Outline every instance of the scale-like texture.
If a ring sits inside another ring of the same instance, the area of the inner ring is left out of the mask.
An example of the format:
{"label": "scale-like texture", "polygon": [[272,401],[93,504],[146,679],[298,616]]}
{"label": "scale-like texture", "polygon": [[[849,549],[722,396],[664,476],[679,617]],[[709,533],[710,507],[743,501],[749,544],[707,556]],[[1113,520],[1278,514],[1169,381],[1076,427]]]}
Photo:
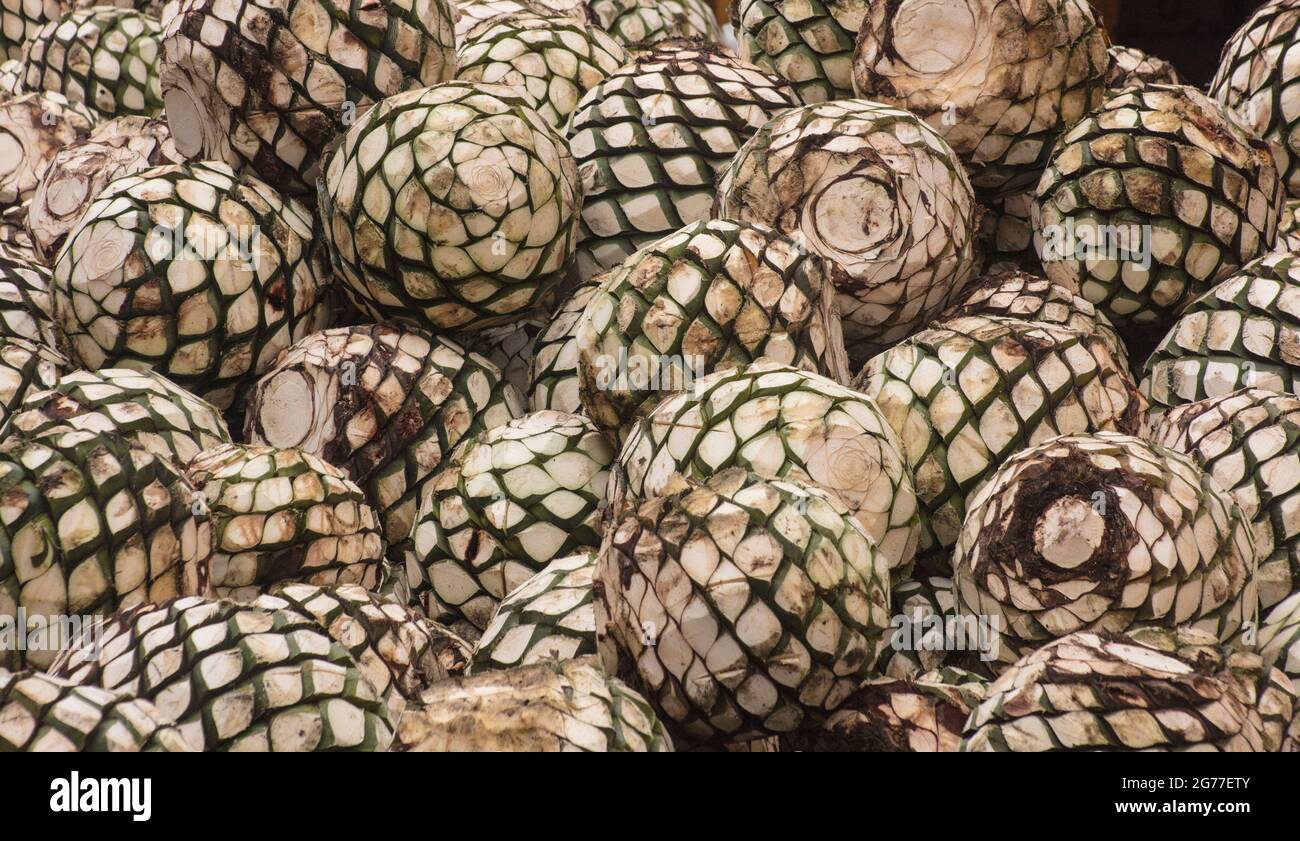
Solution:
{"label": "scale-like texture", "polygon": [[4,426],[10,415],[20,409],[28,394],[54,387],[66,369],[71,367],[61,355],[51,348],[40,343],[10,336],[0,336],[0,427]]}
{"label": "scale-like texture", "polygon": [[732,0],[729,11],[730,19],[735,27],[740,58],[772,71],[793,83],[798,90],[801,102],[808,104],[853,97],[852,62],[855,40],[871,3],[867,0]]}
{"label": "scale-like texture", "polygon": [[596,554],[591,551],[556,559],[507,595],[498,606],[475,648],[469,671],[476,672],[530,665],[548,660],[566,660],[596,653],[595,609],[593,603],[593,582],[596,565]]}
{"label": "scale-like texture", "polygon": [[1106,75],[1106,85],[1109,91],[1116,92],[1132,86],[1143,87],[1152,84],[1180,85],[1182,81],[1175,67],[1167,61],[1136,48],[1114,45],[1109,48],[1110,65]]}
{"label": "scale-like texture", "polygon": [[1268,664],[1276,666],[1294,679],[1300,680],[1300,590],[1274,606],[1264,619],[1257,635],[1258,649]]}
{"label": "scale-like texture", "polygon": [[0,207],[6,208],[27,202],[31,198],[57,151],[67,144],[86,136],[97,118],[82,105],[70,102],[60,94],[52,92],[32,92],[0,100],[0,148],[3,152],[0,168]]}
{"label": "scale-like texture", "polygon": [[49,288],[50,272],[38,263],[9,255],[0,250],[0,341],[13,338],[55,346],[57,339],[53,326]]}
{"label": "scale-like texture", "polygon": [[552,410],[571,413],[581,411],[579,392],[577,330],[586,306],[594,296],[603,276],[598,276],[591,281],[577,287],[558,307],[543,330],[534,340],[529,370],[529,384],[526,395],[531,411]]}

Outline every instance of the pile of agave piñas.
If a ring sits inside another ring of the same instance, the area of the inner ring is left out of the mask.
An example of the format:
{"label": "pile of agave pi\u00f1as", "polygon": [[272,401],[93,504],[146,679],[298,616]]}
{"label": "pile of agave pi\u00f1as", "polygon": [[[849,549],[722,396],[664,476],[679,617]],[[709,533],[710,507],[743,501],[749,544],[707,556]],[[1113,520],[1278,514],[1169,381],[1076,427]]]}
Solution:
{"label": "pile of agave pi\u00f1as", "polygon": [[2,3],[0,9],[0,657],[0,751],[656,751],[702,749],[819,751],[1300,750],[1300,255],[1300,77],[1285,56],[1300,48],[1300,0],[1267,1],[1232,38],[1208,94],[1184,85],[1168,61],[1113,43],[1086,0],[732,1],[733,49],[704,0],[403,0],[347,6],[313,0]]}

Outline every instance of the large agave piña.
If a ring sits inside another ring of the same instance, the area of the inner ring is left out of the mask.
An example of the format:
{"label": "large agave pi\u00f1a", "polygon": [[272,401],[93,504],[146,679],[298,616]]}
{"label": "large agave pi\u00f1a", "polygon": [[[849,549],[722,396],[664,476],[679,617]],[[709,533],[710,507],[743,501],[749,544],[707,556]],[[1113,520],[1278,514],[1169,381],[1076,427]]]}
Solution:
{"label": "large agave pi\u00f1a", "polygon": [[747,366],[717,373],[696,381],[693,389],[666,399],[634,427],[620,455],[608,490],[615,512],[624,501],[658,497],[676,474],[701,480],[729,467],[742,467],[767,477],[806,480],[836,495],[847,506],[896,571],[905,569],[913,558],[921,529],[914,483],[897,435],[874,402],[863,394],[815,374],[763,360]]}
{"label": "large agave pi\u00f1a", "polygon": [[63,11],[62,4],[57,0],[39,0],[35,2],[28,0],[0,0],[0,59],[21,60],[23,43],[49,21],[57,19]]}
{"label": "large agave pi\u00f1a", "polygon": [[1258,656],[1238,654],[1195,632],[1155,630],[1123,634],[1079,632],[1048,644],[1019,660],[988,687],[985,700],[972,712],[960,749],[964,751],[1032,752],[1117,750],[1258,752],[1278,749],[1280,728],[1271,728],[1262,715],[1268,708],[1262,702],[1270,679]]}
{"label": "large agave pi\u00f1a", "polygon": [[49,271],[34,261],[23,260],[0,252],[0,341],[6,338],[17,338],[54,347],[58,340],[53,325],[49,286]]}
{"label": "large agave pi\u00f1a", "polygon": [[865,100],[841,100],[787,110],[764,125],[735,156],[718,184],[717,217],[769,225],[794,240],[798,245],[831,261],[849,354],[856,362],[914,332],[942,309],[975,269],[973,221],[975,209],[971,186],[955,154],[935,131],[910,113]]}
{"label": "large agave pi\u00f1a", "polygon": [[249,402],[245,434],[251,443],[303,450],[335,466],[365,490],[381,521],[391,564],[402,565],[422,492],[434,473],[463,439],[524,414],[523,400],[493,364],[450,341],[403,324],[385,324],[335,328],[308,336],[289,348],[258,383]]}
{"label": "large agave pi\u00f1a", "polygon": [[534,339],[529,369],[529,384],[525,395],[532,411],[552,410],[572,413],[582,410],[579,392],[577,331],[587,304],[593,298],[604,277],[599,275],[590,281],[577,287],[560,303],[544,329]]}
{"label": "large agave pi\u00f1a", "polygon": [[1039,276],[1016,270],[1007,270],[987,274],[968,283],[951,306],[935,320],[941,323],[967,316],[996,316],[1058,325],[1098,336],[1107,346],[1113,358],[1128,370],[1128,352],[1121,338],[1104,314],[1099,313],[1091,303],[1071,289]]}
{"label": "large agave pi\u00f1a", "polygon": [[972,708],[982,700],[985,686],[980,678],[957,669],[935,670],[911,679],[874,678],[848,698],[818,729],[789,736],[790,746],[796,750],[821,752],[956,752],[965,723]]}
{"label": "large agave pi\u00f1a", "polygon": [[159,63],[161,27],[155,17],[130,9],[97,6],[89,9],[73,11],[45,25],[24,44],[23,58],[24,90],[57,92],[107,118],[123,115],[157,116],[163,110]]}
{"label": "large agave pi\u00f1a", "polygon": [[731,0],[728,13],[736,31],[739,57],[770,70],[795,84],[802,102],[808,104],[851,97],[853,93],[852,62],[856,36],[871,4],[868,0],[811,0],[807,3],[788,0]]}
{"label": "large agave pi\u00f1a", "polygon": [[1001,317],[969,316],[934,325],[870,360],[855,383],[877,405],[902,443],[925,512],[922,551],[943,550],[953,545],[967,512],[966,497],[1013,453],[1056,435],[1106,430],[1138,435],[1145,431],[1146,405],[1124,364],[1113,356],[1109,343],[1096,334],[1048,324]]}
{"label": "large agave pi\u00f1a", "polygon": [[656,709],[688,742],[704,744],[741,741],[815,726],[869,678],[883,636],[889,625],[889,561],[846,506],[831,494],[804,482],[764,478],[734,467],[702,484],[676,478],[657,496],[624,510],[610,525],[596,568],[596,623],[598,642],[607,670],[621,662],[635,671]]}
{"label": "large agave pi\u00f1a", "polygon": [[774,114],[799,103],[789,83],[697,41],[670,40],[634,53],[631,61],[587,93],[579,103],[566,131],[581,176],[584,196],[577,261],[579,277],[586,280],[618,264],[637,249],[689,223],[709,218],[716,177],[742,146]]}
{"label": "large agave pi\u00f1a", "polygon": [[5,502],[0,526],[0,616],[26,616],[29,627],[39,620],[26,651],[4,652],[0,664],[14,659],[45,668],[81,629],[71,620],[137,604],[195,592],[202,589],[213,545],[210,524],[191,484],[170,463],[117,434],[56,427],[32,437],[11,434],[0,446],[0,498]]}
{"label": "large agave pi\u00f1a", "polygon": [[849,374],[829,264],[766,226],[717,220],[697,222],[643,247],[606,274],[577,326],[578,370],[583,411],[609,434],[620,437],[637,418],[645,416],[670,392],[692,388],[696,377],[750,363],[760,357],[847,383]]}
{"label": "large agave pi\u00f1a", "polygon": [[368,751],[385,750],[392,739],[392,727],[386,703],[345,648],[330,637],[315,620],[274,603],[266,606],[192,597],[133,607],[115,614],[91,637],[64,653],[49,673],[81,684],[131,693],[150,702],[176,725],[185,739],[198,750],[257,752]]}
{"label": "large agave pi\u00f1a", "polygon": [[998,634],[997,658],[1006,664],[1043,642],[1078,631],[1119,632],[1142,625],[1193,626],[1224,642],[1257,616],[1259,606],[1256,551],[1249,522],[1227,491],[1189,457],[1125,434],[1102,432],[1091,435],[1064,435],[1013,454],[971,497],[952,560],[957,612],[988,621]]}
{"label": "large agave pi\u00f1a", "polygon": [[52,348],[41,343],[17,337],[4,335],[0,337],[0,429],[4,428],[10,415],[19,410],[29,394],[54,387],[63,374],[70,366],[67,360]]}
{"label": "large agave pi\u00f1a", "polygon": [[30,437],[60,425],[94,433],[111,432],[127,437],[182,470],[199,452],[231,441],[230,433],[220,413],[210,404],[190,394],[155,372],[126,369],[103,369],[96,372],[80,370],[64,374],[50,389],[31,392],[11,419],[8,429]]}
{"label": "large agave pi\u00f1a", "polygon": [[1108,51],[1110,62],[1105,78],[1108,91],[1115,92],[1134,86],[1141,87],[1152,84],[1180,85],[1182,81],[1175,67],[1167,61],[1136,48],[1117,45],[1112,45]]}
{"label": "large agave pi\u00f1a", "polygon": [[673,750],[672,741],[644,698],[619,680],[606,675],[592,657],[559,662],[553,661],[444,681],[426,691],[421,699],[422,706],[408,709],[399,721],[393,750],[425,752],[661,752]]}
{"label": "large agave pi\u00f1a", "polygon": [[602,506],[614,450],[609,441],[585,417],[544,410],[521,417],[469,439],[428,484],[412,534],[414,549],[407,566],[422,570],[416,593],[429,616],[441,620],[466,620],[479,629],[486,627],[497,604],[552,560],[600,543]]}
{"label": "large agave pi\u00f1a", "polygon": [[52,292],[57,322],[67,336],[72,353],[85,368],[122,367],[152,368],[220,409],[242,408],[246,392],[281,352],[298,338],[326,327],[330,306],[327,262],[310,211],[292,199],[284,199],[264,182],[211,161],[148,168],[109,182],[70,233],[53,270]]}
{"label": "large agave pi\u00f1a", "polygon": [[126,693],[79,685],[35,671],[8,672],[0,670],[0,752],[189,752],[194,750],[171,721],[152,704]]}
{"label": "large agave pi\u00f1a", "polygon": [[52,264],[66,238],[106,184],[115,178],[167,163],[181,163],[182,159],[176,152],[165,121],[138,116],[126,116],[104,121],[94,126],[87,137],[68,143],[54,154],[29,203],[26,223],[36,249],[45,262]]}
{"label": "large agave pi\u00f1a", "polygon": [[53,92],[31,92],[0,100],[0,147],[4,150],[3,161],[0,165],[0,207],[6,208],[29,201],[56,152],[65,145],[87,135],[97,118],[80,104],[71,103],[60,94]]}
{"label": "large agave pi\u00f1a", "polygon": [[529,95],[502,86],[456,81],[388,97],[358,120],[326,160],[319,193],[321,211],[336,268],[358,307],[372,316],[412,319],[433,330],[468,329],[508,323],[539,302],[560,279],[559,273],[575,247],[582,192],[574,162],[562,137],[538,114]]}
{"label": "large agave pi\u00f1a", "polygon": [[248,600],[283,580],[322,585],[358,584],[369,590],[378,590],[383,574],[384,543],[375,513],[356,484],[335,467],[299,450],[226,443],[202,452],[191,461],[186,472],[212,521],[214,553],[209,564],[208,587],[200,593]]}
{"label": "large agave pi\u00f1a", "polygon": [[674,39],[697,39],[707,43],[716,43],[720,34],[714,14],[707,0],[587,0],[588,14],[594,26],[609,33],[617,40],[632,49]]}
{"label": "large agave pi\u00f1a", "polygon": [[[957,4],[934,3],[927,0],[871,3],[858,33],[852,66],[855,95],[912,111],[936,129],[966,165],[978,197],[996,210],[1007,199],[1033,191],[1058,135],[1102,103],[1109,60],[1107,37],[1087,0],[1044,0],[1028,4],[1017,0],[971,0]],[[1019,250],[1030,246],[1027,225],[1018,238],[997,243],[998,250]]]}
{"label": "large agave pi\u00f1a", "polygon": [[1300,397],[1258,389],[1248,389],[1179,406],[1163,414],[1153,426],[1151,441],[1193,457],[1238,502],[1246,519],[1252,524],[1259,563],[1257,580],[1262,607],[1270,607],[1300,588]]}
{"label": "large agave pi\u00f1a", "polygon": [[448,80],[455,74],[454,10],[449,0],[400,0],[364,6],[341,6],[321,0],[255,0],[233,4],[217,0],[185,0],[164,28],[162,90],[177,150],[186,157],[218,160],[254,174],[288,195],[312,195],[325,147],[374,103],[401,91]]}
{"label": "large agave pi\u00f1a", "polygon": [[288,609],[312,619],[336,642],[346,649],[369,682],[387,702],[391,714],[395,716],[432,684],[462,671],[469,652],[466,642],[447,629],[433,623],[407,605],[355,585],[332,587],[293,583],[274,587],[270,594],[258,597],[252,604],[268,610]]}
{"label": "large agave pi\u00f1a", "polygon": [[1274,253],[1248,264],[1186,306],[1147,361],[1142,390],[1151,400],[1153,415],[1178,405],[1224,395],[1247,387],[1300,394],[1300,346],[1295,339],[1300,328],[1300,262],[1290,254]]}
{"label": "large agave pi\u00f1a", "polygon": [[593,585],[597,556],[593,550],[554,560],[513,590],[501,601],[474,649],[469,671],[476,672],[530,665],[548,660],[565,660],[597,653]]}
{"label": "large agave pi\u00f1a", "polygon": [[1232,111],[1235,116],[1255,134],[1276,145],[1282,179],[1290,196],[1300,197],[1300,146],[1295,131],[1300,111],[1297,100],[1300,90],[1296,85],[1297,73],[1290,56],[1300,36],[1300,3],[1295,0],[1270,0],[1258,8],[1240,27],[1224,46],[1217,71],[1209,86],[1210,96]]}
{"label": "large agave pi\u00f1a", "polygon": [[1164,328],[1186,303],[1273,247],[1284,189],[1270,148],[1239,125],[1218,105],[1191,87],[1152,84],[1115,94],[1060,138],[1037,187],[1034,207],[1035,243],[1049,278],[1077,289],[1117,325]]}
{"label": "large agave pi\u00f1a", "polygon": [[528,13],[521,13],[487,23],[473,31],[459,50],[457,80],[498,84],[522,90],[534,100],[537,112],[554,128],[561,131],[583,95],[627,61],[627,54],[621,45],[603,30],[566,18]]}

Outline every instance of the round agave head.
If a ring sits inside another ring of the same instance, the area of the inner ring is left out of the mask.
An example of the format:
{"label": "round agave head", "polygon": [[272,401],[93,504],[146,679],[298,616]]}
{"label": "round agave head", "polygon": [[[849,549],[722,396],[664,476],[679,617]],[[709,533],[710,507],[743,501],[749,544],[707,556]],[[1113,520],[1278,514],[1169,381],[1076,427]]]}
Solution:
{"label": "round agave head", "polygon": [[988,687],[986,698],[971,715],[960,750],[1029,752],[1117,750],[1196,751],[1266,751],[1265,725],[1255,707],[1255,688],[1230,670],[1215,668],[1205,662],[1206,646],[1196,646],[1190,651],[1170,646],[1155,648],[1131,637],[1105,633],[1079,632],[1045,645],[1008,668]]}
{"label": "round agave head", "polygon": [[31,393],[53,388],[69,365],[66,359],[50,347],[24,339],[0,335],[0,429],[4,428],[10,415],[20,409],[25,399]]}
{"label": "round agave head", "polygon": [[95,635],[84,638],[83,644],[66,652],[49,672],[80,684],[128,692],[153,703],[163,715],[174,721],[184,738],[198,750],[256,752],[384,751],[392,738],[392,726],[385,702],[344,646],[333,640],[316,621],[291,609],[193,597],[136,606],[113,615]]}
{"label": "round agave head", "polygon": [[852,61],[855,39],[870,6],[869,0],[814,0],[802,3],[792,3],[787,0],[732,0],[729,9],[730,19],[735,28],[740,58],[772,71],[796,85],[801,102],[810,104],[853,97]]}
{"label": "round agave head", "polygon": [[299,449],[332,464],[360,486],[380,517],[391,563],[402,565],[423,489],[456,446],[467,437],[524,414],[523,399],[491,363],[451,342],[405,324],[383,324],[330,329],[307,337],[290,347],[258,383],[250,400],[245,436],[251,443]]}
{"label": "round agave head", "polygon": [[[410,709],[400,718],[393,751],[444,752],[665,752],[674,749],[670,738],[644,698],[617,679],[606,675],[591,657],[573,660],[553,661],[444,681],[429,689],[422,697],[423,707]],[[475,726],[467,728],[464,722],[473,721]]]}
{"label": "round agave head", "polygon": [[1266,663],[1277,667],[1296,680],[1300,680],[1300,591],[1297,591],[1273,607],[1264,619],[1257,635],[1258,648]]}
{"label": "round agave head", "polygon": [[858,377],[857,386],[877,404],[903,446],[923,506],[925,527],[921,550],[943,550],[953,545],[967,511],[966,498],[1013,453],[1056,435],[1106,430],[1139,435],[1146,429],[1146,404],[1125,367],[1101,337],[1065,327],[1010,318],[970,316],[935,325],[870,360]]}
{"label": "round agave head", "polygon": [[606,274],[577,326],[578,370],[583,411],[608,433],[621,437],[632,422],[646,415],[670,392],[692,388],[696,377],[750,363],[761,357],[847,383],[849,376],[828,264],[764,225],[719,221],[697,222],[644,247]]}
{"label": "round agave head", "polygon": [[97,118],[81,105],[71,103],[60,94],[52,92],[26,93],[0,101],[0,205],[12,205],[27,202],[33,195],[51,160],[60,148],[87,135]]}
{"label": "round agave head", "polygon": [[189,752],[194,750],[171,721],[161,714],[153,704],[126,693],[79,685],[35,671],[9,672],[0,670],[0,737],[0,750],[7,752]]}
{"label": "round agave head", "polygon": [[855,95],[908,110],[938,129],[966,166],[980,199],[997,205],[1001,198],[1031,191],[1046,163],[1056,137],[1102,103],[1109,60],[1107,37],[1087,0],[1045,0],[1030,5],[1016,0],[902,0],[890,3],[871,3],[859,32],[852,62]]}
{"label": "round agave head", "polygon": [[587,0],[457,0],[453,3],[455,10],[455,36],[458,49],[464,48],[470,36],[510,18],[521,16],[536,16],[555,21],[585,24],[590,22],[589,6]]}
{"label": "round agave head", "polygon": [[199,454],[190,463],[186,473],[208,511],[213,525],[215,549],[210,567],[209,590],[214,596],[250,600],[271,585],[285,580],[321,585],[359,584],[369,590],[378,590],[385,547],[377,519],[359,487],[336,468],[302,451],[250,445],[224,444]]}
{"label": "round agave head", "polygon": [[972,495],[952,560],[957,613],[989,621],[999,644],[989,654],[1007,663],[1041,642],[1082,630],[1120,632],[1137,625],[1192,626],[1225,641],[1246,623],[1253,623],[1258,611],[1257,556],[1249,522],[1230,495],[1189,457],[1130,436],[1107,432],[1057,437],[1013,455]]}
{"label": "round agave head", "polygon": [[70,234],[53,270],[52,289],[56,318],[81,365],[90,370],[108,367],[152,368],[221,409],[242,408],[246,392],[282,350],[302,336],[323,328],[329,316],[328,267],[308,210],[294,200],[286,200],[257,178],[236,175],[228,166],[210,161],[154,167],[109,181]]}
{"label": "round agave head", "polygon": [[709,218],[716,177],[748,139],[776,113],[798,104],[796,93],[787,82],[696,41],[673,40],[646,47],[582,98],[565,131],[578,164],[584,195],[577,269],[584,281],[615,266],[639,248],[687,224]]}
{"label": "round agave head", "polygon": [[609,33],[619,42],[634,49],[673,39],[699,39],[707,43],[717,43],[720,33],[714,13],[707,0],[588,0],[588,13],[594,27]]}
{"label": "round agave head", "polygon": [[983,697],[985,687],[980,678],[957,669],[943,669],[906,680],[887,678],[873,679],[848,698],[818,729],[792,735],[789,739],[792,748],[801,751],[824,752],[956,752],[963,728],[971,710]]}
{"label": "round agave head", "polygon": [[1131,87],[1142,87],[1153,84],[1181,85],[1182,81],[1175,67],[1169,62],[1136,48],[1114,45],[1109,48],[1109,67],[1105,77],[1107,90],[1112,93]]}
{"label": "round agave head", "polygon": [[35,262],[16,258],[0,252],[0,342],[13,338],[55,347],[58,339],[53,326],[49,286],[50,275],[47,269]]}
{"label": "round agave head", "polygon": [[73,11],[45,25],[23,45],[24,89],[34,91],[47,90],[57,92],[107,118],[123,115],[157,116],[162,110],[159,58],[162,27],[154,17],[131,9],[106,7]]}
{"label": "round agave head", "polygon": [[55,153],[29,204],[27,224],[37,250],[46,262],[53,263],[62,245],[85,211],[108,182],[116,178],[163,164],[182,162],[171,141],[167,124],[162,120],[136,116],[128,116],[104,121],[93,127],[86,138],[69,143]]}
{"label": "round agave head", "polygon": [[199,451],[231,441],[230,433],[220,413],[210,404],[188,393],[155,372],[126,369],[104,369],[97,372],[79,370],[63,375],[51,389],[29,393],[20,411],[12,416],[10,429],[30,437],[60,425],[93,433],[112,432],[130,439],[182,470]]}
{"label": "round agave head", "polygon": [[992,316],[1047,323],[1066,327],[1085,333],[1094,334],[1105,343],[1114,360],[1127,371],[1129,367],[1127,349],[1108,319],[1076,291],[1036,275],[1017,270],[1004,270],[985,275],[967,284],[951,306],[935,320],[943,322],[969,316]]}
{"label": "round agave head", "polygon": [[411,608],[392,599],[353,585],[330,588],[294,583],[274,587],[271,594],[258,597],[252,604],[268,610],[290,610],[312,619],[336,642],[346,649],[369,682],[387,702],[391,714],[397,715],[431,685],[461,671],[470,651],[466,642],[447,629],[433,623]]}
{"label": "round agave head", "polygon": [[1259,563],[1257,579],[1262,607],[1269,607],[1300,588],[1300,397],[1258,389],[1248,389],[1179,406],[1165,413],[1154,425],[1150,441],[1193,457],[1236,500],[1253,529]]}
{"label": "round agave head", "polygon": [[1300,389],[1300,348],[1294,338],[1300,326],[1300,261],[1287,254],[1271,254],[1244,267],[1187,306],[1147,361],[1142,391],[1149,396],[1154,413],[1210,397],[1220,397],[1243,388],[1260,388],[1272,391],[1295,393]]}
{"label": "round agave head", "polygon": [[217,160],[254,173],[288,195],[312,195],[326,146],[374,103],[404,90],[442,82],[455,75],[454,10],[450,0],[415,0],[359,6],[327,4],[316,0],[252,0],[231,6],[222,0],[185,0],[164,27],[162,89],[177,150],[187,158]]}
{"label": "round agave head", "polygon": [[1163,328],[1187,302],[1253,259],[1272,249],[1284,190],[1269,145],[1253,137],[1215,103],[1190,86],[1154,85],[1117,93],[1060,138],[1037,187],[1033,215],[1036,247],[1049,278],[1077,288],[1116,324]]}
{"label": "round agave head", "polygon": [[327,158],[319,193],[320,207],[336,268],[358,307],[374,316],[413,319],[434,330],[475,328],[506,323],[539,302],[559,278],[559,271],[573,252],[582,193],[574,161],[563,138],[538,114],[529,95],[503,86],[457,81],[388,97],[357,121]]}
{"label": "round agave head", "polygon": [[719,473],[703,485],[678,478],[658,495],[624,511],[609,527],[596,569],[596,629],[607,669],[620,662],[634,670],[660,714],[693,744],[740,741],[812,727],[846,700],[870,676],[883,635],[889,627],[889,562],[847,507],[829,492],[799,481],[763,478],[736,467]]}
{"label": "round agave head", "polygon": [[1218,69],[1209,86],[1210,96],[1233,112],[1236,117],[1256,135],[1274,143],[1283,180],[1290,195],[1300,197],[1300,141],[1295,130],[1300,113],[1295,105],[1297,71],[1289,57],[1300,35],[1300,5],[1291,0],[1268,0],[1231,37],[1222,51]]}
{"label": "round agave head", "polygon": [[976,268],[973,225],[974,197],[962,166],[944,140],[917,116],[867,100],[843,100],[787,110],[765,124],[731,161],[718,186],[718,217],[765,224],[790,237],[798,246],[832,261],[848,351],[856,362],[914,332],[942,309]]}
{"label": "round agave head", "polygon": [[458,52],[458,80],[503,85],[524,91],[536,104],[536,111],[557,131],[561,131],[583,95],[628,60],[624,48],[606,32],[576,20],[527,12],[486,23],[472,31]]}
{"label": "round agave head", "polygon": [[676,474],[702,480],[727,467],[741,467],[766,477],[808,480],[840,498],[899,574],[912,562],[921,528],[912,476],[895,433],[873,401],[861,393],[820,376],[762,360],[745,367],[722,372],[697,380],[693,389],[670,397],[634,427],[620,455],[608,491],[616,513],[623,501],[659,496]]}
{"label": "round agave head", "polygon": [[24,44],[50,21],[57,20],[64,11],[65,5],[58,0],[0,0],[0,60],[21,60]]}
{"label": "round agave head", "polygon": [[1279,222],[1277,239],[1274,245],[1274,252],[1292,253],[1300,251],[1300,200],[1292,199],[1285,202]]}
{"label": "round agave head", "polygon": [[593,583],[597,555],[590,550],[556,559],[507,595],[497,607],[474,650],[469,671],[476,672],[530,665],[549,660],[567,660],[596,653],[595,612],[593,604]]}
{"label": "round agave head", "polygon": [[561,302],[543,330],[534,340],[529,370],[529,383],[526,394],[531,411],[551,410],[572,413],[582,410],[579,392],[577,330],[587,304],[595,295],[597,289],[604,278],[599,276],[573,290],[569,296]]}
{"label": "round agave head", "polygon": [[30,636],[40,642],[24,652],[28,664],[47,667],[61,648],[78,635],[85,617],[149,601],[199,592],[203,588],[213,545],[211,525],[191,483],[166,461],[119,435],[57,427],[35,436],[11,435],[0,446],[0,498],[6,501],[0,534],[0,616],[26,617]]}
{"label": "round agave head", "polygon": [[415,550],[408,560],[408,576],[428,615],[436,619],[465,619],[478,628],[485,628],[497,603],[553,559],[599,544],[603,498],[614,453],[611,444],[588,419],[577,415],[545,411],[528,415],[469,439],[432,481],[422,501],[412,535]]}

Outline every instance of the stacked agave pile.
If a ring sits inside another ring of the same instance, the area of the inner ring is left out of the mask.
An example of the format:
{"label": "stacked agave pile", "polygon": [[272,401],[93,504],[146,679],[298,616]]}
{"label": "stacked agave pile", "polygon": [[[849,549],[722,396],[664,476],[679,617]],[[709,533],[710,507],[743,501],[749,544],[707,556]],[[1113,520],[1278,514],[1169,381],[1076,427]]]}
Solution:
{"label": "stacked agave pile", "polygon": [[732,48],[705,0],[410,0],[340,5],[313,0],[83,0],[0,0],[0,751],[617,751],[1300,750],[1300,266],[1291,266],[1300,197],[1292,68],[1300,0],[1268,1],[1232,39],[1209,97],[1184,85],[1166,61],[1111,42],[1085,0],[732,0]]}

